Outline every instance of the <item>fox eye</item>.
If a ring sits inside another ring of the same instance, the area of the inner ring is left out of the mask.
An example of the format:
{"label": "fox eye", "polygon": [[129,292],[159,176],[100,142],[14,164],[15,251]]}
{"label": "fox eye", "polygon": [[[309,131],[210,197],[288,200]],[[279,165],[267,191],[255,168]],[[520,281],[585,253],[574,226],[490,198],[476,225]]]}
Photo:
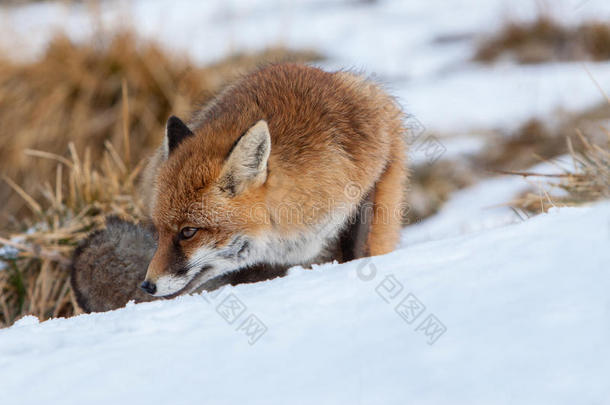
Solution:
{"label": "fox eye", "polygon": [[181,229],[180,234],[181,239],[189,239],[193,237],[197,232],[199,230],[198,228],[190,227],[186,227]]}

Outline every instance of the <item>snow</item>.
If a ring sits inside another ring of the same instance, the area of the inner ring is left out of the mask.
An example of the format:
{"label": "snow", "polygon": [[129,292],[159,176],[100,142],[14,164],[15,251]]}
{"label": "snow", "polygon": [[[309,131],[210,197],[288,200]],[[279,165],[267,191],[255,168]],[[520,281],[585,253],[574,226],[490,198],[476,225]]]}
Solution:
{"label": "snow", "polygon": [[[311,270],[293,269],[287,277],[263,283],[227,287],[216,294],[185,296],[174,300],[133,305],[117,311],[39,322],[33,317],[26,317],[9,329],[0,330],[0,383],[2,395],[12,404],[55,403],[173,403],[333,403],[450,403],[460,404],[547,403],[552,404],[607,403],[610,393],[607,377],[610,372],[610,330],[608,323],[610,276],[610,202],[586,208],[565,208],[511,225],[450,238],[411,245],[384,256],[339,265],[326,263]],[[241,326],[253,314],[267,328],[249,338]],[[225,311],[232,302],[236,310]]]}
{"label": "snow", "polygon": [[[8,267],[8,260],[14,259],[18,256],[19,250],[12,246],[4,245],[0,247],[0,272]],[[24,239],[21,237],[14,237],[9,240],[15,243],[22,243]]]}

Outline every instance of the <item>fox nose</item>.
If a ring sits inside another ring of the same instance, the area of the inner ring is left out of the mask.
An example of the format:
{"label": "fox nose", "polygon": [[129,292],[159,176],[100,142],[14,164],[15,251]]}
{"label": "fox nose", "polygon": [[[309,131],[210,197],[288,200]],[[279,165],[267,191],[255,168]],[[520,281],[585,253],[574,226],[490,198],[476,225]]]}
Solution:
{"label": "fox nose", "polygon": [[140,285],[140,287],[141,289],[148,293],[152,295],[153,294],[156,292],[156,285],[146,280]]}

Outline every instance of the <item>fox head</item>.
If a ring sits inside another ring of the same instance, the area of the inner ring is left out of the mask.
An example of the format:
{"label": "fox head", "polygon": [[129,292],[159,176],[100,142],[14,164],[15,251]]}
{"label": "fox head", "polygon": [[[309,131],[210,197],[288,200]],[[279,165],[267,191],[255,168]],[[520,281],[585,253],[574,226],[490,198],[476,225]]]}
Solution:
{"label": "fox head", "polygon": [[264,120],[254,123],[232,144],[223,144],[223,134],[204,133],[195,135],[178,117],[170,117],[166,126],[166,134],[162,151],[164,161],[161,165],[156,178],[152,218],[158,233],[158,246],[141,287],[145,291],[155,296],[165,296],[194,289],[210,279],[222,274],[253,264],[256,259],[255,237],[269,221],[263,202],[263,194],[267,179],[267,165],[271,149],[271,140],[268,125]]}

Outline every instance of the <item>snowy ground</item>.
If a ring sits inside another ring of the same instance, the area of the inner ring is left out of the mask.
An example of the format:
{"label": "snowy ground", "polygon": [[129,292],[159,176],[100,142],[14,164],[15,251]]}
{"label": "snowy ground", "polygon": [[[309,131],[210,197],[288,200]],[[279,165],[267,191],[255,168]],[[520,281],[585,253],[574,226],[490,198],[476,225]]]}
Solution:
{"label": "snowy ground", "polygon": [[[582,209],[563,209],[526,220],[503,205],[530,184],[517,177],[497,177],[456,193],[437,215],[404,230],[400,249],[386,256],[339,265],[327,264],[310,271],[295,269],[284,279],[223,289],[218,294],[182,297],[172,301],[133,305],[118,311],[39,323],[31,316],[0,332],[0,404],[69,403],[332,403],[455,403],[610,404],[610,328],[607,321],[610,314],[610,202]],[[387,2],[354,5],[345,1],[236,1],[137,0],[129,5],[101,2],[101,17],[106,26],[126,24],[177,52],[186,52],[199,62],[212,62],[235,50],[253,50],[275,45],[315,48],[330,57],[324,67],[355,67],[384,82],[427,134],[439,130],[461,135],[441,141],[442,156],[456,159],[482,147],[478,129],[515,127],[531,116],[551,117],[557,109],[578,110],[602,101],[598,91],[579,62],[522,67],[508,63],[485,67],[469,61],[477,35],[495,30],[507,17],[534,18],[535,1],[474,0]],[[56,27],[62,27],[79,40],[92,31],[91,14],[86,8],[44,3],[0,10],[0,44],[18,59],[38,56]],[[553,1],[553,14],[570,25],[591,17],[610,18],[610,3],[604,0]],[[602,87],[610,94],[610,63],[587,64]],[[427,164],[428,155],[415,153],[413,162]]]}
{"label": "snowy ground", "polygon": [[473,234],[413,245],[384,256],[340,265],[327,264],[310,271],[295,269],[284,279],[223,289],[216,295],[186,296],[172,301],[131,305],[126,309],[40,323],[34,318],[25,318],[10,329],[0,330],[0,393],[11,404],[27,403],[148,404],[226,403],[245,404],[323,403],[512,404],[601,404],[610,402],[610,330],[607,320],[610,313],[610,248],[610,202],[590,208],[563,209],[516,224]]}

